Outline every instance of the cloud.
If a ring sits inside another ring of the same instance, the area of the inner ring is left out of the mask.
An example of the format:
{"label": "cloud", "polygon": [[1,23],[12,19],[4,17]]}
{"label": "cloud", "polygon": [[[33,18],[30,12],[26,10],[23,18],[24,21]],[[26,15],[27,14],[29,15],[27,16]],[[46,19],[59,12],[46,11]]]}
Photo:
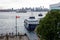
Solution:
{"label": "cloud", "polygon": [[13,8],[11,7],[15,8],[28,7],[37,7],[44,6],[48,8],[50,4],[52,4],[60,2],[60,0],[52,0],[54,1],[50,0],[0,0],[0,9],[1,7],[4,8]]}

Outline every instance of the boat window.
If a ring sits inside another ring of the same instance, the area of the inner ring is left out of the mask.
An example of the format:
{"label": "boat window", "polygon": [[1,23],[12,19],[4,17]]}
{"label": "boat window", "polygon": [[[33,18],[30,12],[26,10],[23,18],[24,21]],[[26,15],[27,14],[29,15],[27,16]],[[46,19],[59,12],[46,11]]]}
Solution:
{"label": "boat window", "polygon": [[44,16],[41,14],[37,15],[40,16]]}
{"label": "boat window", "polygon": [[35,19],[35,17],[29,17],[29,19]]}
{"label": "boat window", "polygon": [[29,26],[34,27],[38,25],[39,24],[29,24]]}
{"label": "boat window", "polygon": [[28,21],[31,22],[38,22],[38,20],[34,21]]}

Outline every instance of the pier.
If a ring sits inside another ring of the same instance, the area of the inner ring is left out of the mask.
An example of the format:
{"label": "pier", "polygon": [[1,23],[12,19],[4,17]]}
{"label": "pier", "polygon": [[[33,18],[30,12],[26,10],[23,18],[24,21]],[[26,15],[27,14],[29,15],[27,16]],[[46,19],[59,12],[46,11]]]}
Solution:
{"label": "pier", "polygon": [[38,40],[38,37],[36,33],[34,32],[29,32],[28,30],[24,29],[25,33],[21,34],[19,33],[16,35],[13,34],[15,33],[11,33],[4,35],[5,34],[0,34],[0,40]]}

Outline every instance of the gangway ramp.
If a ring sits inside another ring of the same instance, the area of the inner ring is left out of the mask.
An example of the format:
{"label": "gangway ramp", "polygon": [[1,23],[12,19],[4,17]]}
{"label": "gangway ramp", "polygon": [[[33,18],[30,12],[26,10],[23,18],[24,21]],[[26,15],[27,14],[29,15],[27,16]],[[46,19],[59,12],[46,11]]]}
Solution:
{"label": "gangway ramp", "polygon": [[26,32],[26,34],[29,40],[38,40],[38,37],[36,33],[32,31],[30,33],[27,29]]}

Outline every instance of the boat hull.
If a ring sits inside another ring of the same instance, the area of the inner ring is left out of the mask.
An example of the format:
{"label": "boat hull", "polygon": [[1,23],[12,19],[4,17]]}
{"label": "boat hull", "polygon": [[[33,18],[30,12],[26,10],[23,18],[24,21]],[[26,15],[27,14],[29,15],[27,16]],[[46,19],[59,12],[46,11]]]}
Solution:
{"label": "boat hull", "polygon": [[38,24],[29,24],[28,28],[26,25],[25,28],[29,31],[34,31]]}

